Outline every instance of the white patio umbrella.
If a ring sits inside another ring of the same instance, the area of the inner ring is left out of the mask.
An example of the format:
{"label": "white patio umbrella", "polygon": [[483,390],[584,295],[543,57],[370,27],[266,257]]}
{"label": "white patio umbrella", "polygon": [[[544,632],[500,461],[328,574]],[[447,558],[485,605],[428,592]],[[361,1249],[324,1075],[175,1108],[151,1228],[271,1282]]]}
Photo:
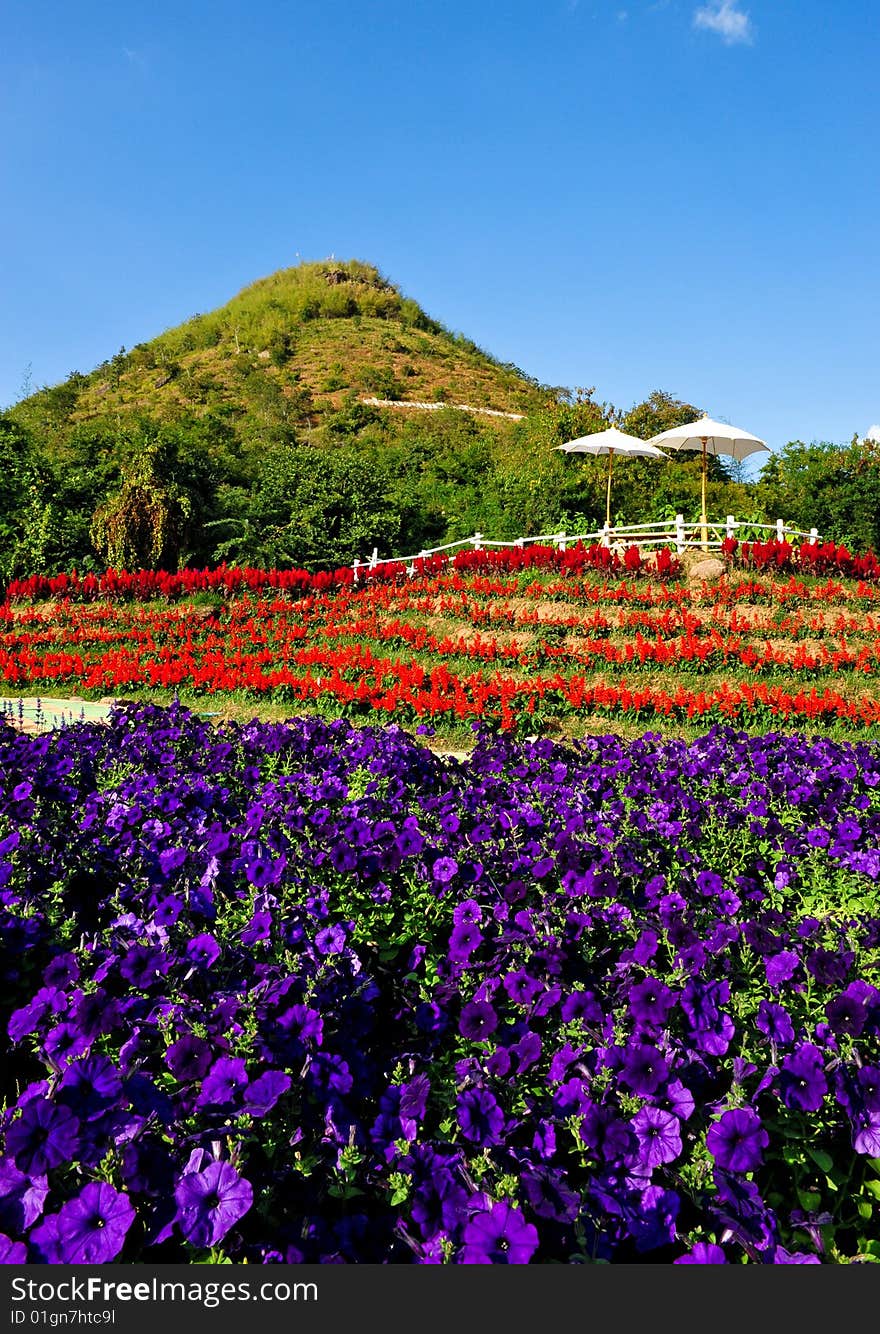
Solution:
{"label": "white patio umbrella", "polygon": [[707,457],[725,455],[737,460],[742,460],[757,452],[770,450],[765,442],[754,435],[734,426],[714,420],[704,415],[699,420],[669,429],[652,437],[650,443],[668,448],[675,452],[682,450],[700,451],[702,458],[701,517],[701,537],[703,550],[708,550],[707,504],[706,499],[707,469]]}
{"label": "white patio umbrella", "polygon": [[553,447],[567,453],[584,453],[596,456],[607,455],[608,461],[606,496],[606,527],[610,528],[611,492],[613,462],[615,455],[628,456],[638,456],[654,458],[668,458],[663,452],[652,443],[622,432],[615,427],[585,436]]}

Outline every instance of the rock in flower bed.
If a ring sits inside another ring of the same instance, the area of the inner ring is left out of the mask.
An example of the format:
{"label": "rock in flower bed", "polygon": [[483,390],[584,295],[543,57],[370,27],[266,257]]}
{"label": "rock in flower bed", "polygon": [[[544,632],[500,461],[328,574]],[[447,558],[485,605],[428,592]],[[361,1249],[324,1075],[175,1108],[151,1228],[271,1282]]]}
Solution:
{"label": "rock in flower bed", "polygon": [[179,707],[125,706],[104,726],[83,723],[33,738],[0,726],[0,900],[6,1054],[0,1134],[0,1259],[27,1263],[303,1263],[848,1263],[880,1260],[880,990],[875,984],[880,947],[880,747],[716,728],[694,742],[590,738],[570,746],[481,733],[467,762],[440,759],[396,727],[360,729],[316,718],[215,728]]}

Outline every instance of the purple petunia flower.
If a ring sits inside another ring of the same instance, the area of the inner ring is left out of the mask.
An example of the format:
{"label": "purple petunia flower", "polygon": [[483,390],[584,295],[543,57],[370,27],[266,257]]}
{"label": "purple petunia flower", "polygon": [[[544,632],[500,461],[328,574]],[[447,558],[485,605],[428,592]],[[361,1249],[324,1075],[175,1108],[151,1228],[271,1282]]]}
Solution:
{"label": "purple petunia flower", "polygon": [[452,962],[466,962],[475,949],[482,943],[482,936],[477,926],[472,923],[463,923],[453,927],[450,937],[449,948],[449,957]]}
{"label": "purple petunia flower", "polygon": [[72,1159],[78,1149],[80,1123],[67,1106],[53,1103],[47,1098],[39,1097],[26,1104],[20,1117],[11,1124],[7,1134],[6,1147],[17,1168],[29,1176],[41,1174]]}
{"label": "purple petunia flower", "polygon": [[527,1223],[520,1210],[506,1201],[499,1201],[473,1215],[465,1226],[463,1239],[464,1245],[461,1258],[462,1264],[528,1264],[538,1247],[538,1234],[534,1225]]}
{"label": "purple petunia flower", "polygon": [[720,892],[723,887],[723,883],[722,879],[716,872],[709,870],[705,870],[698,873],[696,880],[697,889],[702,896],[706,897],[710,897]]}
{"label": "purple petunia flower", "polygon": [[147,990],[163,978],[170,966],[170,961],[161,950],[144,945],[132,945],[127,951],[119,966],[120,975],[134,987]]}
{"label": "purple petunia flower", "polygon": [[28,1240],[31,1248],[40,1261],[49,1264],[59,1264],[64,1263],[62,1256],[61,1243],[58,1231],[59,1214],[51,1214],[43,1217],[38,1224],[31,1232]]}
{"label": "purple petunia flower", "polygon": [[880,1067],[873,1065],[864,1065],[856,1072],[856,1081],[859,1087],[859,1092],[866,1110],[872,1112],[880,1112]]}
{"label": "purple petunia flower", "polygon": [[763,1163],[763,1150],[769,1143],[769,1134],[763,1127],[757,1114],[747,1107],[727,1111],[708,1128],[706,1144],[709,1151],[721,1167],[736,1172],[748,1173],[755,1170]]}
{"label": "purple petunia flower", "polygon": [[675,993],[658,978],[648,977],[631,988],[629,999],[630,1011],[635,1021],[643,1026],[654,1029],[662,1029],[669,1014],[676,1002]]}
{"label": "purple petunia flower", "polygon": [[412,828],[404,828],[396,837],[395,842],[401,856],[416,856],[423,850],[425,843],[424,837],[419,830]]}
{"label": "purple petunia flower", "polygon": [[88,993],[78,992],[71,999],[71,1014],[74,1025],[90,1042],[100,1035],[110,1032],[118,1022],[119,1012],[118,1002],[99,987],[95,992]]}
{"label": "purple petunia flower", "polygon": [[177,1218],[186,1239],[196,1246],[215,1246],[249,1210],[253,1202],[253,1190],[249,1181],[239,1175],[233,1166],[226,1162],[211,1162],[204,1170],[185,1173],[180,1179],[174,1191],[174,1198],[177,1204]]}
{"label": "purple petunia flower", "polygon": [[213,1106],[224,1107],[232,1105],[236,1102],[239,1091],[244,1089],[248,1082],[245,1063],[241,1058],[221,1057],[214,1064],[205,1078],[197,1100],[197,1106]]}
{"label": "purple petunia flower", "polygon": [[587,1108],[579,1126],[580,1138],[596,1158],[600,1158],[609,1163],[628,1157],[636,1145],[636,1141],[630,1125],[614,1112],[612,1108],[591,1104]]}
{"label": "purple petunia flower", "polygon": [[652,1044],[642,1043],[631,1043],[624,1050],[622,1067],[620,1077],[622,1082],[635,1093],[644,1095],[655,1093],[668,1077],[669,1070],[667,1062],[658,1048]]}
{"label": "purple petunia flower", "polygon": [[672,1264],[724,1264],[728,1263],[725,1253],[721,1246],[713,1243],[696,1242],[689,1253],[674,1260]]}
{"label": "purple petunia flower", "polygon": [[693,1095],[689,1089],[678,1080],[671,1080],[660,1094],[654,1096],[653,1103],[666,1111],[670,1112],[681,1121],[686,1121],[694,1113],[695,1103]]}
{"label": "purple petunia flower", "polygon": [[566,1184],[565,1177],[561,1172],[545,1167],[538,1167],[525,1170],[521,1177],[522,1188],[532,1210],[538,1216],[560,1222],[573,1222],[578,1215],[580,1204],[580,1195]]}
{"label": "purple petunia flower", "polygon": [[50,988],[63,988],[69,983],[79,978],[80,968],[75,956],[71,953],[67,952],[55,956],[43,970],[43,980],[45,985]]}
{"label": "purple petunia flower", "polygon": [[279,1099],[291,1086],[291,1076],[277,1070],[268,1070],[247,1086],[244,1095],[244,1109],[253,1116],[262,1116],[267,1114],[275,1105]]}
{"label": "purple petunia flower", "polygon": [[880,1112],[869,1112],[859,1118],[853,1133],[853,1147],[856,1153],[863,1154],[873,1158],[880,1158]]}
{"label": "purple petunia flower", "polygon": [[57,1231],[63,1263],[74,1264],[103,1264],[114,1260],[122,1249],[126,1235],[135,1217],[135,1211],[127,1195],[116,1190],[111,1184],[101,1182],[87,1184],[79,1195],[63,1205],[57,1216]]}
{"label": "purple petunia flower", "polygon": [[824,1070],[824,1059],[821,1050],[813,1044],[805,1043],[782,1061],[778,1079],[780,1096],[784,1106],[814,1113],[820,1109],[828,1089],[828,1083]]}
{"label": "purple petunia flower", "polygon": [[639,1159],[642,1166],[650,1169],[675,1160],[682,1151],[681,1124],[678,1118],[672,1114],[655,1107],[646,1106],[639,1110],[632,1119],[632,1125],[639,1143]]}
{"label": "purple petunia flower", "polygon": [[558,1118],[563,1119],[575,1115],[582,1115],[590,1105],[585,1081],[580,1077],[573,1077],[560,1084],[553,1096],[553,1111]]}
{"label": "purple petunia flower", "polygon": [[456,905],[453,911],[453,922],[455,926],[468,925],[478,925],[482,920],[483,915],[482,909],[477,901],[473,899],[466,899]]}
{"label": "purple petunia flower", "polygon": [[821,1264],[819,1256],[813,1253],[799,1252],[791,1252],[778,1245],[774,1253],[773,1260],[773,1264]]}
{"label": "purple petunia flower", "polygon": [[187,1034],[177,1040],[165,1052],[164,1059],[169,1069],[176,1079],[182,1082],[190,1082],[202,1079],[210,1067],[212,1059],[211,1045],[206,1040],[191,1034]]}
{"label": "purple petunia flower", "polygon": [[604,1017],[603,1011],[593,992],[589,991],[578,990],[570,993],[563,1002],[561,1009],[561,1015],[563,1022],[567,1023],[576,1020],[581,1020],[586,1023],[601,1023]]}
{"label": "purple petunia flower", "polygon": [[542,1050],[542,1042],[538,1033],[528,1030],[523,1035],[518,1042],[512,1044],[509,1050],[511,1056],[516,1062],[517,1073],[522,1074],[539,1060]]}
{"label": "purple petunia flower", "polygon": [[273,919],[271,914],[267,911],[254,912],[246,926],[240,933],[239,937],[242,943],[249,946],[259,941],[270,939]]}
{"label": "purple petunia flower", "polygon": [[23,1242],[11,1240],[5,1233],[0,1233],[0,1265],[18,1265],[27,1263],[27,1247]]}
{"label": "purple petunia flower", "polygon": [[89,1050],[92,1041],[74,1024],[65,1022],[57,1025],[48,1032],[43,1044],[46,1057],[55,1067],[59,1068]]}
{"label": "purple petunia flower", "polygon": [[336,924],[319,930],[315,937],[315,946],[320,954],[326,956],[341,952],[345,944],[345,931],[341,925]]}
{"label": "purple petunia flower", "polygon": [[765,1000],[761,1000],[755,1022],[758,1030],[779,1047],[789,1046],[794,1040],[794,1028],[788,1012],[783,1006]]}
{"label": "purple petunia flower", "polygon": [[652,1184],[642,1192],[636,1209],[627,1220],[627,1230],[635,1242],[637,1252],[642,1253],[673,1243],[675,1237],[675,1225],[681,1206],[681,1199],[677,1192]]}
{"label": "purple petunia flower", "polygon": [[209,933],[203,933],[191,939],[186,946],[186,955],[189,960],[198,967],[207,969],[211,967],[219,957],[221,952],[219,944],[214,936]]}
{"label": "purple petunia flower", "polygon": [[120,1074],[108,1058],[98,1055],[92,1055],[75,1060],[66,1067],[58,1087],[58,1100],[67,1106],[82,1122],[99,1116],[119,1099],[122,1089]]}
{"label": "purple petunia flower", "polygon": [[169,877],[185,863],[187,856],[187,849],[180,847],[172,847],[162,851],[159,856],[159,864],[163,876]]}
{"label": "purple petunia flower", "polygon": [[0,1230],[21,1234],[31,1228],[39,1217],[48,1194],[48,1183],[45,1175],[30,1176],[18,1170],[8,1158],[0,1161]]}
{"label": "purple petunia flower", "polygon": [[435,860],[433,864],[432,873],[434,881],[439,884],[444,885],[449,884],[459,870],[458,864],[452,857],[442,856]]}
{"label": "purple petunia flower", "polygon": [[768,984],[772,988],[777,989],[785,982],[790,980],[798,969],[800,961],[798,955],[792,951],[781,951],[776,954],[765,959],[765,972]]}
{"label": "purple petunia flower", "polygon": [[503,979],[504,990],[513,1002],[522,1005],[529,1005],[534,998],[543,988],[543,984],[528,973],[523,968],[506,975]]}
{"label": "purple petunia flower", "polygon": [[463,1006],[459,1022],[459,1032],[465,1037],[472,1040],[482,1040],[490,1036],[498,1026],[498,1017],[493,1007],[487,1001],[471,1001]]}
{"label": "purple petunia flower", "polygon": [[352,870],[357,866],[358,858],[357,853],[353,847],[341,842],[333,845],[330,851],[329,856],[331,863],[337,871],[344,873]]}
{"label": "purple petunia flower", "polygon": [[28,1004],[13,1011],[8,1023],[7,1032],[12,1042],[18,1042],[23,1037],[36,1031],[47,1016],[51,1013],[61,1013],[67,1007],[68,997],[64,991],[55,987],[42,987]]}
{"label": "purple petunia flower", "polygon": [[857,1037],[863,1032],[868,1022],[872,997],[866,994],[858,982],[850,985],[837,997],[827,1003],[825,1007],[825,1014],[832,1031],[839,1036],[846,1034]]}
{"label": "purple petunia flower", "polygon": [[498,1143],[505,1126],[505,1118],[504,1113],[492,1093],[484,1089],[471,1089],[460,1094],[457,1100],[457,1112],[459,1125],[465,1138],[481,1146],[490,1146]]}

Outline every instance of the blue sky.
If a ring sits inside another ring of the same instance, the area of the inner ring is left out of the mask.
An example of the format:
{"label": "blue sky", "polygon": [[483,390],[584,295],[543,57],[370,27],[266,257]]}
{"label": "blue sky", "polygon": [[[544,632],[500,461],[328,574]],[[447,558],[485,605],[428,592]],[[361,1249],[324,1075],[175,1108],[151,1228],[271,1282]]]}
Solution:
{"label": "blue sky", "polygon": [[269,0],[258,6],[227,0],[82,1],[6,0],[0,63],[0,301],[0,407],[205,310],[275,269],[330,256],[368,260],[438,320],[547,384],[595,387],[597,398],[625,408],[661,388],[762,437],[774,449],[793,439],[845,442],[880,425],[877,73],[880,29],[875,0],[442,0]]}

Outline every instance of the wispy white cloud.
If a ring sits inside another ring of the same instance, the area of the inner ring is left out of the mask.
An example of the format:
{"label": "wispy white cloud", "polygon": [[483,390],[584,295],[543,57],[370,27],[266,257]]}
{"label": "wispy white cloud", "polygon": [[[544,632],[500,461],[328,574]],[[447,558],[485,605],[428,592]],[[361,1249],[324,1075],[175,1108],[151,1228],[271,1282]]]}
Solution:
{"label": "wispy white cloud", "polygon": [[880,424],[873,424],[868,430],[864,439],[872,441],[880,442]]}
{"label": "wispy white cloud", "polygon": [[721,37],[726,44],[752,43],[754,35],[753,27],[749,14],[737,7],[737,0],[709,0],[709,2],[696,9],[693,18],[694,27],[712,32]]}

